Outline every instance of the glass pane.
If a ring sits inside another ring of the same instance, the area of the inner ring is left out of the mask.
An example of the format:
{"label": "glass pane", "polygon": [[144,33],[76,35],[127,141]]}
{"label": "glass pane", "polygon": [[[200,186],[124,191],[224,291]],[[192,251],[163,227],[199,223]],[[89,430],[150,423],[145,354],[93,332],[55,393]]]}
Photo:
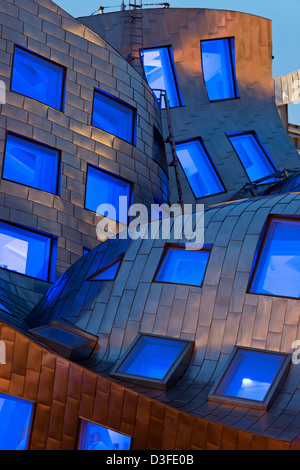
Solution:
{"label": "glass pane", "polygon": [[224,188],[217,175],[216,171],[199,140],[181,143],[176,144],[176,153],[196,198],[198,198],[223,192]]}
{"label": "glass pane", "polygon": [[185,343],[178,341],[162,338],[142,336],[129,355],[121,365],[117,372],[133,375],[162,380],[169,371],[180,354],[185,347]]}
{"label": "glass pane", "polygon": [[259,261],[251,289],[252,292],[263,294],[297,298],[300,298],[300,224],[298,221],[276,220],[272,220]]}
{"label": "glass pane", "polygon": [[38,331],[37,332],[38,334],[55,341],[64,344],[68,346],[73,346],[83,342],[87,340],[84,337],[67,330],[63,328],[61,328],[57,326],[50,326],[46,328]]}
{"label": "glass pane", "polygon": [[33,405],[31,402],[17,398],[2,394],[0,394],[0,450],[26,450],[27,448],[30,431],[31,418],[33,409]]}
{"label": "glass pane", "polygon": [[92,125],[131,143],[134,141],[134,117],[135,113],[134,109],[112,97],[95,90],[94,98],[93,119]]}
{"label": "glass pane", "polygon": [[37,100],[56,109],[61,110],[62,106],[62,101],[64,74],[63,68],[26,50],[16,47],[15,49],[12,78],[12,85],[11,90]]}
{"label": "glass pane", "polygon": [[120,265],[121,261],[118,261],[107,268],[99,274],[92,277],[90,280],[94,281],[99,280],[114,280]]}
{"label": "glass pane", "polygon": [[[128,211],[130,202],[131,190],[130,184],[118,178],[103,172],[96,168],[88,167],[87,183],[86,188],[86,208],[96,212],[98,207],[103,204],[109,204],[114,207],[115,211],[116,220],[121,223],[127,225],[128,219]],[[120,204],[119,197],[125,197],[126,204]],[[105,211],[101,211],[101,215],[106,215]]]}
{"label": "glass pane", "polygon": [[[180,106],[184,105],[179,91],[175,74],[175,68],[172,49],[167,47],[162,47],[155,49],[144,49],[142,52],[143,64],[146,77],[149,85],[154,91],[155,96],[159,99],[161,94],[157,90],[163,90],[167,92],[167,99],[168,97],[170,107]],[[165,108],[165,103],[163,98],[162,104],[162,108]]]}
{"label": "glass pane", "polygon": [[50,255],[51,245],[51,239],[43,235],[40,235],[36,233],[16,227],[0,223],[0,267],[4,268],[44,280],[48,280],[48,275]]}
{"label": "glass pane", "polygon": [[[228,136],[241,161],[251,182],[269,175],[275,172],[276,168],[271,162],[262,148],[253,134],[243,134],[245,135]],[[266,181],[268,183],[279,181],[275,178],[271,178]]]}
{"label": "glass pane", "polygon": [[130,450],[131,438],[125,435],[93,423],[85,421],[82,421],[81,431],[79,445],[78,450]]}
{"label": "glass pane", "polygon": [[201,286],[203,281],[204,276],[209,257],[209,252],[205,251],[199,251],[171,248],[169,248],[166,253],[159,271],[156,277],[156,281],[179,284],[183,284],[197,286]]}
{"label": "glass pane", "polygon": [[210,101],[234,98],[239,95],[238,94],[235,89],[236,82],[235,73],[235,61],[233,60],[235,52],[234,49],[234,39],[217,39],[219,40],[202,41],[201,45],[202,53],[203,74],[209,99]]}
{"label": "glass pane", "polygon": [[264,400],[284,360],[284,356],[262,352],[242,350],[238,350],[225,375],[216,391],[217,394],[233,397],[260,401]]}
{"label": "glass pane", "polygon": [[58,164],[58,152],[40,145],[12,135],[8,135],[6,144],[3,177],[6,179],[55,194],[57,190]]}

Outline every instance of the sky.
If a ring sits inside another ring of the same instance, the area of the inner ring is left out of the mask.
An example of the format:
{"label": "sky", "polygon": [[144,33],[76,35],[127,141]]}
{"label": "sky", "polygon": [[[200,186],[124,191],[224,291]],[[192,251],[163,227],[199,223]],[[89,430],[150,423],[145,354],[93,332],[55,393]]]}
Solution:
{"label": "sky", "polygon": [[[294,71],[300,69],[300,0],[203,0],[200,2],[196,0],[167,0],[172,8],[201,8],[222,9],[245,12],[264,17],[272,20],[273,38],[273,76],[275,77],[289,73]],[[105,6],[104,12],[120,11],[121,0],[56,0],[54,2],[74,17],[88,16],[95,12],[101,6]],[[300,103],[289,106],[290,121],[296,124],[300,124]],[[152,0],[144,0],[143,5],[147,8],[155,7],[155,3],[160,3],[165,0],[150,1]],[[125,0],[125,5],[128,5],[129,0]]]}

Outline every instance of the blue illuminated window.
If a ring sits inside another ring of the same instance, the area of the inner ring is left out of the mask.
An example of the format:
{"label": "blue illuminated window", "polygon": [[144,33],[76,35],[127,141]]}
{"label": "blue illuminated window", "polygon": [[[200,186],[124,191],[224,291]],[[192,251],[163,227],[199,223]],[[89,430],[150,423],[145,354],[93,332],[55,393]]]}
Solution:
{"label": "blue illuminated window", "polygon": [[81,420],[80,432],[78,448],[80,450],[111,450],[122,451],[130,450],[131,441],[131,437],[127,435],[117,432],[102,426],[85,420]]}
{"label": "blue illuminated window", "polygon": [[235,65],[235,43],[234,38],[226,38],[222,39],[206,40],[201,42],[202,60],[203,74],[209,100],[213,101],[237,98],[239,96],[236,78]]}
{"label": "blue illuminated window", "polygon": [[92,125],[100,129],[118,137],[130,143],[135,144],[136,120],[136,111],[133,107],[121,100],[95,88],[94,97],[94,103],[93,110]]}
{"label": "blue illuminated window", "polygon": [[52,280],[55,275],[55,241],[52,237],[45,234],[16,226],[0,222],[0,267],[46,281]]}
{"label": "blue illuminated window", "polygon": [[[263,145],[259,140],[255,133],[251,132],[252,133],[238,134],[228,134],[228,137],[236,152],[251,182],[258,180],[272,174],[277,171],[275,166]],[[270,178],[265,182],[269,183],[279,181],[275,178]]]}
{"label": "blue illuminated window", "polygon": [[261,294],[285,297],[300,298],[300,221],[296,219],[294,220],[271,218],[268,223],[255,264],[250,285],[250,292]]}
{"label": "blue illuminated window", "polygon": [[290,355],[282,353],[238,347],[235,347],[222,374],[215,384],[209,396],[209,399],[223,402],[228,401],[243,404],[247,406],[254,407],[269,408],[275,398],[287,375],[290,362]]}
{"label": "blue illuminated window", "polygon": [[[132,187],[130,183],[114,175],[112,175],[96,167],[88,165],[85,206],[88,209],[126,225],[128,221],[128,212],[131,200]],[[101,210],[96,211],[101,204],[102,206]]]}
{"label": "blue illuminated window", "polygon": [[225,190],[219,176],[206,148],[201,140],[198,139],[189,141],[176,143],[176,153],[193,192],[196,198],[199,198],[224,192]]}
{"label": "blue illuminated window", "polygon": [[88,281],[107,280],[114,280],[116,276],[123,258],[123,255],[120,255],[110,263],[102,268],[96,273],[91,276],[87,279]]}
{"label": "blue illuminated window", "polygon": [[28,443],[30,435],[33,410],[33,403],[29,401],[7,395],[0,393],[0,450],[26,450],[28,447]]}
{"label": "blue illuminated window", "polygon": [[160,282],[189,285],[201,287],[204,277],[210,254],[210,249],[196,250],[189,250],[184,247],[179,245],[175,246],[171,245],[166,245],[163,256],[155,276],[155,281]]}
{"label": "blue illuminated window", "polygon": [[58,110],[62,110],[63,106],[64,85],[65,77],[65,69],[61,66],[30,51],[17,46],[15,47],[12,77],[11,90],[34,99]]}
{"label": "blue illuminated window", "polygon": [[5,179],[13,181],[54,194],[58,194],[59,170],[59,151],[38,143],[9,133],[7,136],[4,160],[3,177]]}
{"label": "blue illuminated window", "polygon": [[[170,107],[184,106],[183,100],[180,92],[176,74],[173,53],[171,46],[165,46],[160,48],[144,49],[141,53],[145,74],[149,85],[158,99],[160,99],[160,90],[166,91]],[[165,100],[163,96],[161,107],[165,109]]]}
{"label": "blue illuminated window", "polygon": [[124,358],[111,374],[114,376],[136,383],[143,385],[149,385],[154,388],[167,389],[172,385],[180,378],[188,364],[192,353],[193,346],[193,342],[181,339],[143,334],[139,334],[134,342],[129,349]]}

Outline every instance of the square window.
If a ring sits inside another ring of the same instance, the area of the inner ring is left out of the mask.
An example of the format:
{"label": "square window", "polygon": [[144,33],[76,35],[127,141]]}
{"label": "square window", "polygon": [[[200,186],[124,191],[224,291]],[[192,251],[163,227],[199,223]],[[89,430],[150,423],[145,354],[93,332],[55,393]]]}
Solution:
{"label": "square window", "polygon": [[112,260],[112,262],[105,266],[100,269],[99,271],[92,275],[87,278],[88,281],[93,281],[114,280],[120,267],[124,254],[123,254]]}
{"label": "square window", "polygon": [[80,361],[87,359],[92,352],[97,342],[97,337],[96,337],[76,328],[72,325],[52,321],[51,324],[29,330],[31,334],[40,340],[56,352],[66,358],[71,360]]}
{"label": "square window", "polygon": [[86,189],[85,207],[90,210],[100,214],[125,225],[128,223],[128,213],[131,202],[132,190],[132,184],[114,175],[108,173],[96,167],[88,165]]}
{"label": "square window", "polygon": [[157,271],[154,278],[155,282],[161,282],[194,286],[198,287],[202,286],[203,281],[210,254],[210,250],[207,246],[200,250],[187,250],[184,246],[167,244],[165,248],[164,252]]}
{"label": "square window", "polygon": [[56,109],[61,111],[63,107],[63,102],[65,75],[65,68],[26,49],[16,46],[15,48],[12,75],[11,90],[34,99]]}
{"label": "square window", "polygon": [[[160,90],[166,91],[170,107],[185,106],[180,92],[175,70],[175,66],[172,48],[171,46],[165,46],[160,48],[142,49],[141,54],[145,74],[149,85],[159,100],[161,95]],[[167,107],[163,96],[161,104],[162,109],[163,108]]]}
{"label": "square window", "polygon": [[54,238],[45,234],[5,223],[0,221],[0,267],[46,281],[54,280],[55,272],[55,261],[54,251],[55,247]]}
{"label": "square window", "polygon": [[191,341],[168,337],[143,334],[139,334],[129,349],[125,356],[112,372],[111,375],[140,385],[144,385],[164,390],[168,389],[171,386],[182,376],[190,360],[194,343]]}
{"label": "square window", "polygon": [[9,133],[7,136],[4,159],[3,178],[12,181],[19,183],[54,194],[58,194],[59,184],[59,178],[60,156],[58,151],[42,144]]}
{"label": "square window", "polygon": [[94,98],[92,122],[92,126],[96,127],[102,130],[118,137],[134,145],[135,145],[136,123],[136,111],[133,107],[121,100],[109,94],[95,88],[94,94]]}
{"label": "square window", "polygon": [[213,101],[231,99],[239,97],[238,89],[237,85],[235,67],[235,42],[234,38],[226,38],[222,39],[217,39],[201,41],[202,60],[203,74],[209,100]]}
{"label": "square window", "polygon": [[0,429],[0,450],[27,450],[30,436],[32,419],[34,407],[34,404],[30,401],[7,395],[0,393],[0,420],[1,424]]}
{"label": "square window", "polygon": [[209,396],[209,400],[224,402],[231,402],[235,404],[240,404],[251,407],[267,409],[271,406],[287,375],[290,362],[290,355],[283,353],[239,347],[235,347],[220,377],[216,382]]}
{"label": "square window", "polygon": [[[259,140],[257,136],[254,132],[249,133],[239,134],[228,134],[228,137],[240,160],[247,174],[250,181],[253,182],[272,174],[277,171],[275,166],[263,145]],[[279,180],[275,178],[270,178],[261,183],[263,184],[276,182]]]}
{"label": "square window", "polygon": [[257,258],[255,261],[252,277],[250,284],[250,292],[266,295],[295,298],[300,299],[300,219],[269,218],[267,225]]}
{"label": "square window", "polygon": [[217,171],[203,142],[200,139],[176,143],[176,153],[188,181],[196,199],[199,198],[225,192],[225,190]]}
{"label": "square window", "polygon": [[78,450],[110,450],[123,451],[130,450],[131,442],[131,437],[127,435],[117,432],[103,426],[85,420],[81,420],[79,441],[78,446]]}

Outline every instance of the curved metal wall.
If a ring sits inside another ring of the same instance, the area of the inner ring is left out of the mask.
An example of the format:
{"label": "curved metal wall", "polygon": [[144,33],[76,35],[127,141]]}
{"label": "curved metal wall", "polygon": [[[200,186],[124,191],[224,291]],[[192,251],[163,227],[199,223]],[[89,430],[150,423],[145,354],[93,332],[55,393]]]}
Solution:
{"label": "curved metal wall", "polygon": [[[176,8],[143,10],[143,47],[159,47],[165,45],[172,45],[179,86],[186,106],[171,109],[175,138],[178,141],[202,137],[226,188],[227,193],[219,195],[201,198],[199,202],[209,205],[228,200],[249,181],[237,156],[225,134],[255,131],[262,141],[278,169],[299,167],[298,155],[283,126],[275,105],[272,72],[272,27],[271,20],[244,13],[220,10]],[[235,37],[236,73],[240,98],[216,102],[209,102],[203,78],[200,45],[200,40]],[[78,19],[101,35],[126,57],[129,52],[129,19],[128,12],[115,12]],[[181,177],[185,203],[194,203],[194,197],[185,176],[181,172]],[[170,197],[172,202],[177,202],[177,188],[174,173],[170,170]],[[163,111],[165,133],[167,137],[167,123]]]}
{"label": "curved metal wall", "polygon": [[[151,91],[138,73],[105,41],[51,2],[23,2],[19,5],[4,0],[1,5],[2,38],[1,42],[0,77],[6,88],[6,104],[2,104],[0,125],[1,167],[3,166],[3,155],[7,130],[56,148],[61,151],[61,181],[60,196],[55,195],[2,179],[0,183],[0,219],[42,231],[58,237],[57,275],[61,274],[83,255],[83,247],[92,248],[98,244],[95,227],[98,219],[95,213],[85,209],[85,195],[87,164],[91,164],[127,179],[134,184],[134,201],[151,205],[153,196],[166,200],[168,196],[168,180],[163,170],[153,159],[153,124],[161,131],[160,113],[155,105]],[[10,91],[14,44],[22,46],[62,65],[67,68],[64,113],[58,111],[30,98]],[[137,108],[137,130],[136,147],[91,125],[94,87],[99,88]]]}

